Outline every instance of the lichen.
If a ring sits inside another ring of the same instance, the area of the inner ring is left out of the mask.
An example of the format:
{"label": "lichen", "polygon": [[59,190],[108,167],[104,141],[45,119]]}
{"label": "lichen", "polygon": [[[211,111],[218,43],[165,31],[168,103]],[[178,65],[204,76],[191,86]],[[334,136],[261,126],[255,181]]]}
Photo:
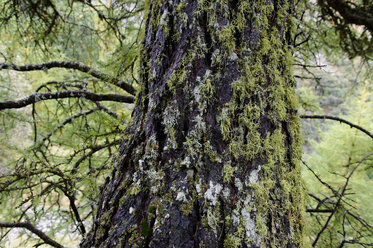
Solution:
{"label": "lichen", "polygon": [[222,186],[218,183],[214,184],[211,180],[209,183],[209,187],[205,193],[204,195],[206,199],[210,201],[213,206],[215,206],[217,203],[217,198],[218,198],[220,193],[222,189]]}
{"label": "lichen", "polygon": [[211,208],[213,207],[208,208],[207,213],[207,218],[206,216],[207,222],[207,226],[208,224],[209,229],[211,229],[215,235],[218,235],[218,231],[217,231],[221,224],[221,223],[225,221],[221,219],[220,211],[218,211],[220,202],[217,207],[216,205],[216,208]]}

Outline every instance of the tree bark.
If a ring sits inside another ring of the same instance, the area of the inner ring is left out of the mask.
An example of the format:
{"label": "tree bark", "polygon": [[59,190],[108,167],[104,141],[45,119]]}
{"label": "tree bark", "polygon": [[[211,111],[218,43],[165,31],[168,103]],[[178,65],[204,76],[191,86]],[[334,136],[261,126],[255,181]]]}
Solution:
{"label": "tree bark", "polygon": [[294,28],[291,15],[293,6],[292,0],[213,1],[203,0],[149,0],[147,18],[141,60],[141,87],[133,114],[133,122],[128,131],[128,136],[121,148],[121,158],[111,176],[103,186],[98,206],[96,220],[90,233],[80,247],[302,247],[302,223],[303,197],[299,163],[301,152],[301,138],[299,130],[299,118],[296,114],[297,104],[291,67],[292,61],[291,44]]}

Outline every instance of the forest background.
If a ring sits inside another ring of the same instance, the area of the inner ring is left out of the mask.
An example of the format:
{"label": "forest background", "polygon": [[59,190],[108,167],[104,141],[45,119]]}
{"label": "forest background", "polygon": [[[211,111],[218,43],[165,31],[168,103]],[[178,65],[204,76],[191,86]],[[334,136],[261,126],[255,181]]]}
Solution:
{"label": "forest background", "polygon": [[[139,51],[143,35],[143,17],[146,4],[143,0],[115,1],[20,1],[0,0],[0,203],[0,247],[63,246],[76,247],[89,230],[94,220],[95,210],[101,185],[109,175],[115,163],[119,144],[126,135],[125,128],[131,121],[131,110],[138,85]],[[324,8],[315,2],[299,1],[296,5],[297,32],[294,53],[294,67],[298,93],[301,106],[298,112],[303,118],[302,124],[304,139],[303,177],[308,194],[306,210],[306,234],[311,247],[373,247],[373,208],[371,203],[373,183],[373,150],[372,133],[373,127],[372,62],[373,48],[371,35],[360,26],[348,26],[349,30],[343,30],[331,19],[325,20]]]}

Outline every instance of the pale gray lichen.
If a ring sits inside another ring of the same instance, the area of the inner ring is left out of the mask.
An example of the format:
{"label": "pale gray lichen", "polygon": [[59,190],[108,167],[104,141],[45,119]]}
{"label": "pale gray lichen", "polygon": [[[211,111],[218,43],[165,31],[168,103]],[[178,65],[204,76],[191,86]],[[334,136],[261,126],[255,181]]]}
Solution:
{"label": "pale gray lichen", "polygon": [[169,14],[168,10],[165,10],[162,15],[160,21],[160,25],[167,25],[167,22],[168,12]]}
{"label": "pale gray lichen", "polygon": [[214,185],[214,184],[211,180],[209,183],[209,187],[205,193],[204,195],[206,199],[210,201],[214,207],[216,204],[218,195],[219,195],[222,189],[222,186],[218,183]]}
{"label": "pale gray lichen", "polygon": [[187,179],[191,179],[189,180],[193,179],[194,173],[194,171],[190,169],[191,170],[187,170]]}
{"label": "pale gray lichen", "polygon": [[188,202],[187,201],[187,200],[185,192],[182,191],[178,192],[178,193],[176,197],[176,201]]}
{"label": "pale gray lichen", "polygon": [[177,121],[180,117],[180,113],[177,107],[177,104],[175,100],[174,102],[166,107],[165,111],[163,111],[163,118],[162,122],[165,127],[164,130],[166,134],[167,134],[169,138],[167,142],[167,147],[169,146],[174,149],[178,148],[177,147],[177,144],[175,136],[175,130],[177,127]]}
{"label": "pale gray lichen", "polygon": [[258,182],[259,180],[258,174],[261,168],[259,165],[258,169],[255,169],[251,171],[249,178],[249,182],[250,184],[254,184]]}
{"label": "pale gray lichen", "polygon": [[196,184],[196,190],[199,195],[201,192],[201,179],[200,182]]}
{"label": "pale gray lichen", "polygon": [[237,54],[234,52],[230,54],[228,58],[230,61],[236,61],[238,58]]}
{"label": "pale gray lichen", "polygon": [[227,187],[225,187],[222,192],[223,196],[228,199],[230,196],[231,192],[229,188]]}
{"label": "pale gray lichen", "polygon": [[185,168],[190,168],[191,166],[191,160],[189,156],[188,156],[186,157],[185,157],[183,161],[182,160],[181,165],[187,167]]}
{"label": "pale gray lichen", "polygon": [[238,227],[240,223],[240,216],[238,210],[239,209],[234,209],[233,211],[232,218],[232,222],[233,226]]}
{"label": "pale gray lichen", "polygon": [[242,191],[243,185],[240,179],[239,178],[235,178],[235,187],[236,187],[238,191]]}
{"label": "pale gray lichen", "polygon": [[255,228],[256,228],[254,216],[252,218],[250,213],[247,211],[246,207],[241,210],[241,214],[243,222],[245,226],[246,236],[247,238],[253,240],[256,244],[258,246],[260,245],[261,239],[260,235],[259,235],[255,232]]}
{"label": "pale gray lichen", "polygon": [[142,172],[143,170],[143,169],[145,162],[144,160],[139,160],[139,168]]}
{"label": "pale gray lichen", "polygon": [[215,63],[217,63],[219,59],[220,51],[221,50],[217,49],[212,53],[211,60],[211,65],[213,66],[217,64]]}
{"label": "pale gray lichen", "polygon": [[210,208],[207,211],[207,222],[208,224],[211,228],[214,233],[217,234],[217,228],[222,220],[220,220],[219,215],[216,211],[215,211]]}

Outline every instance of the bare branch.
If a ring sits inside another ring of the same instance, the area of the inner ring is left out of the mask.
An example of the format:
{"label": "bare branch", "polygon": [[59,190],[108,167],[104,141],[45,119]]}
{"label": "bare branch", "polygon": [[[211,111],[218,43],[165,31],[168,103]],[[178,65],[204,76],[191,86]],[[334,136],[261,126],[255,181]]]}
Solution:
{"label": "bare branch", "polygon": [[342,242],[352,244],[358,244],[364,247],[370,246],[368,247],[373,247],[373,244],[361,242],[354,240],[345,240]]}
{"label": "bare branch", "polygon": [[82,221],[77,207],[75,203],[75,196],[71,195],[68,191],[68,190],[63,187],[59,186],[57,186],[65,195],[69,200],[70,204],[70,208],[72,209],[73,213],[74,216],[77,222],[77,224],[80,229],[84,237],[86,233],[86,230],[83,221]]}
{"label": "bare branch", "polygon": [[0,102],[0,110],[16,108],[21,108],[26,106],[40,101],[53,99],[70,98],[76,98],[83,97],[90,100],[95,101],[112,101],[129,103],[133,103],[135,99],[131,96],[129,96],[114,94],[98,94],[83,90],[67,90],[65,91],[52,92],[42,93],[35,93],[28,96],[20,100],[16,101],[8,101]]}
{"label": "bare branch", "polygon": [[45,88],[50,85],[57,85],[65,88],[68,87],[73,87],[78,88],[82,90],[82,89],[86,88],[87,84],[87,83],[82,84],[78,83],[69,83],[62,81],[48,81],[39,86],[35,91],[35,92],[39,92],[42,88]]}
{"label": "bare branch", "polygon": [[293,63],[294,66],[304,67],[313,68],[322,68],[328,66],[326,65],[312,65],[297,63]]}
{"label": "bare branch", "polygon": [[96,69],[87,66],[78,62],[74,61],[51,61],[46,63],[38,64],[17,65],[9,63],[0,63],[0,70],[5,69],[19,71],[28,71],[43,70],[45,71],[52,68],[59,68],[72,69],[80,71],[88,74],[99,79],[117,86],[126,91],[131,95],[135,95],[136,91],[134,87],[131,85],[108,74],[101,72]]}
{"label": "bare branch", "polygon": [[5,228],[24,228],[30,231],[36,235],[41,239],[47,244],[51,245],[51,246],[59,248],[63,248],[63,246],[50,238],[45,233],[38,229],[29,222],[10,223],[0,222],[0,227]]}
{"label": "bare branch", "polygon": [[94,103],[96,104],[99,109],[105,112],[111,116],[117,119],[119,118],[118,114],[113,111],[109,109],[103,105],[96,101]]}
{"label": "bare branch", "polygon": [[48,134],[41,140],[41,143],[43,143],[48,139],[58,130],[62,128],[67,124],[70,123],[77,118],[79,118],[81,116],[85,116],[90,114],[94,112],[100,108],[97,107],[84,112],[79,112],[78,114],[71,116],[67,118],[57,126]]}
{"label": "bare branch", "polygon": [[373,155],[373,153],[371,153],[367,155],[362,159],[360,161],[350,172],[342,189],[338,199],[334,206],[334,208],[328,218],[322,229],[320,230],[315,239],[313,243],[312,242],[312,247],[315,247],[324,230],[326,229],[331,219],[335,213],[336,213],[343,196],[344,196],[348,185],[349,181],[353,174],[356,170],[362,163],[365,160],[369,157]]}
{"label": "bare branch", "polygon": [[348,125],[352,128],[355,128],[363,132],[369,136],[373,139],[373,134],[368,131],[365,129],[359,126],[341,118],[327,115],[300,115],[301,118],[306,119],[327,119],[339,121],[339,122],[344,123]]}
{"label": "bare branch", "polygon": [[121,140],[114,140],[113,142],[95,146],[94,147],[90,147],[91,151],[86,154],[85,154],[80,158],[78,160],[75,164],[73,169],[72,169],[71,173],[74,174],[76,173],[80,164],[86,159],[91,156],[96,152],[109,147],[120,144],[121,142]]}
{"label": "bare branch", "polygon": [[300,161],[306,166],[308,170],[310,170],[312,174],[316,177],[319,182],[331,190],[334,194],[338,194],[338,191],[336,190],[327,183],[323,181],[317,173],[309,166],[302,160]]}
{"label": "bare branch", "polygon": [[328,209],[306,209],[306,212],[311,213],[330,213],[334,210]]}

